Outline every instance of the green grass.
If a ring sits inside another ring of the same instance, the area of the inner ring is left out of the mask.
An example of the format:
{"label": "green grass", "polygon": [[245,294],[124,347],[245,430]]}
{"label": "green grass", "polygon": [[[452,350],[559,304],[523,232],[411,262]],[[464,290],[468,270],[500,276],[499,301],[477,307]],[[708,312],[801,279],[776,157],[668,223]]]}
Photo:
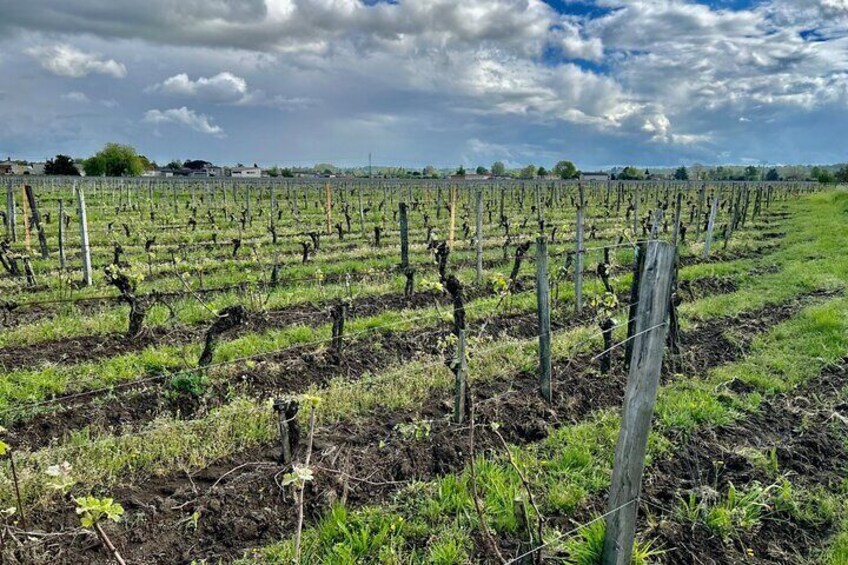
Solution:
{"label": "green grass", "polygon": [[[531,481],[536,498],[546,516],[567,514],[591,495],[601,492],[608,487],[619,420],[615,410],[604,410],[575,425],[559,428],[540,443],[512,449],[513,457]],[[469,472],[465,471],[429,483],[416,485],[401,493],[393,502],[381,508],[383,513],[403,516],[407,529],[396,532],[397,539],[386,539],[386,546],[410,545],[419,548],[427,545],[415,532],[423,531],[433,537],[446,530],[472,530],[479,527],[471,505]],[[795,354],[799,360],[788,374],[774,373],[773,378],[796,384],[817,375],[823,365],[839,360],[848,346],[848,299],[840,299],[807,308],[799,316],[805,323],[786,322],[755,343],[755,360],[766,360],[771,352],[782,349],[784,340],[807,336],[810,348],[796,348]],[[757,409],[751,399],[770,393],[766,389],[747,394],[726,393],[720,400],[691,394],[692,378],[662,387],[657,413],[663,423],[651,434],[649,452],[651,459],[674,453],[674,446],[697,426],[722,425],[744,417],[747,409]],[[515,521],[510,500],[521,492],[520,480],[504,456],[479,458],[477,464],[478,478],[489,525],[505,535],[515,530]],[[703,517],[717,532],[728,532],[737,527],[753,527],[761,517],[760,493],[747,491],[726,496],[723,502],[707,509]],[[287,563],[291,555],[291,539],[258,551],[252,557],[257,563]],[[757,361],[743,361],[713,371],[703,383],[713,388],[735,369],[754,366]],[[831,325],[820,314],[829,310],[836,310],[843,321],[836,343]],[[324,555],[323,545],[306,543],[309,562],[322,562]],[[426,563],[415,549],[401,556],[400,563]],[[566,538],[565,547],[583,547],[587,543],[582,532],[570,540]],[[378,561],[373,552],[365,561]],[[667,413],[673,410],[678,416],[672,420]],[[364,513],[376,513],[378,508],[369,508]],[[667,402],[673,397],[687,402]],[[570,494],[563,502],[563,492]]]}

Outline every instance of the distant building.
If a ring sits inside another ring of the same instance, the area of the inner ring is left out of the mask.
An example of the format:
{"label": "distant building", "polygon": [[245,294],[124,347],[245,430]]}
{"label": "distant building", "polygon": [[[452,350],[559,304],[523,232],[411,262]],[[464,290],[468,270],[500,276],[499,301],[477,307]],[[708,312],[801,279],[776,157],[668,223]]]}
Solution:
{"label": "distant building", "polygon": [[4,161],[0,161],[0,174],[5,175],[27,175],[32,174],[32,167],[28,165],[23,165],[16,163],[9,158]]}
{"label": "distant building", "polygon": [[581,172],[580,175],[579,180],[584,181],[606,181],[610,179],[610,175],[605,172]]}
{"label": "distant building", "polygon": [[485,174],[467,173],[463,175],[456,174],[452,174],[450,177],[451,180],[489,180],[493,178],[491,174]]}
{"label": "distant building", "polygon": [[224,176],[224,171],[222,167],[212,166],[214,165],[209,165],[199,169],[192,169],[188,176],[197,177],[215,177]]}
{"label": "distant building", "polygon": [[257,167],[236,167],[231,169],[230,175],[231,177],[246,178],[262,178],[262,172],[261,168]]}

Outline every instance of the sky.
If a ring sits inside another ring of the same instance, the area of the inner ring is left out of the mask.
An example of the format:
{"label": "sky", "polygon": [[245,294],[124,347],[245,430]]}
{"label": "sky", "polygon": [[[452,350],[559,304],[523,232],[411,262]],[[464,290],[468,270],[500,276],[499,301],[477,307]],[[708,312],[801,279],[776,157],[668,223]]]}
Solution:
{"label": "sky", "polygon": [[88,157],[109,141],[127,143],[161,164],[174,159],[204,159],[220,163],[365,165],[371,152],[374,163],[412,168],[489,165],[497,159],[512,167],[571,159],[583,170],[614,165],[767,164],[848,162],[848,0],[546,0],[0,0],[0,155],[39,161],[59,153]]}

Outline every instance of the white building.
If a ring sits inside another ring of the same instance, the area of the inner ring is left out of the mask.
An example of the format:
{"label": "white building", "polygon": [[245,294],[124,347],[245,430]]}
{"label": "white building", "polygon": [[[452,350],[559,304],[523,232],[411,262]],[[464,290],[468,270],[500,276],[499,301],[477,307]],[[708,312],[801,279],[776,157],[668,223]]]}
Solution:
{"label": "white building", "polygon": [[579,180],[584,181],[606,181],[610,179],[610,175],[605,172],[581,172],[580,175]]}
{"label": "white building", "polygon": [[236,167],[232,169],[230,176],[234,177],[245,178],[262,178],[262,172],[261,168],[257,167]]}

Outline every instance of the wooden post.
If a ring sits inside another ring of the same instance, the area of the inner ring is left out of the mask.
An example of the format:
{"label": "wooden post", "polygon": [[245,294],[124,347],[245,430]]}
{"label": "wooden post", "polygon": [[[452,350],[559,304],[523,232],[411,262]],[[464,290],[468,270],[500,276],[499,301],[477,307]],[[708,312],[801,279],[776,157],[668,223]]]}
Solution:
{"label": "wooden post", "polygon": [[270,212],[269,223],[270,229],[272,233],[276,233],[276,214],[277,204],[276,199],[275,186],[272,181],[269,186],[270,206]]}
{"label": "wooden post", "polygon": [[536,183],[534,192],[535,200],[535,204],[537,215],[537,222],[540,234],[544,234],[545,231],[544,226],[545,223],[542,209],[542,205],[543,199],[541,195],[541,187],[539,183]]}
{"label": "wooden post", "polygon": [[7,186],[6,203],[6,208],[7,212],[6,219],[6,231],[7,235],[13,243],[17,241],[16,222],[16,213],[13,181],[10,179]]}
{"label": "wooden post", "polygon": [[582,279],[584,267],[584,195],[582,182],[578,186],[579,195],[578,200],[577,214],[575,262],[575,297],[576,313],[581,315],[583,308],[583,296],[582,289],[583,283]]}
{"label": "wooden post", "polygon": [[629,306],[627,333],[627,341],[625,347],[625,360],[624,358],[625,369],[629,369],[633,346],[634,343],[632,339],[636,332],[636,318],[640,297],[639,293],[640,289],[640,284],[646,253],[646,243],[642,242],[635,247],[634,252],[635,254]]}
{"label": "wooden post", "polygon": [[365,221],[365,217],[363,204],[362,193],[362,189],[361,184],[357,189],[358,202],[359,208],[359,215],[363,240],[367,237]]}
{"label": "wooden post", "polygon": [[399,202],[399,209],[400,236],[401,240],[401,270],[406,271],[409,266],[409,253],[408,230],[408,223],[407,204],[404,202]]}
{"label": "wooden post", "polygon": [[467,391],[467,371],[466,344],[466,329],[458,329],[456,355],[454,360],[455,386],[455,390],[453,422],[457,424],[462,424],[466,410],[465,402]]}
{"label": "wooden post", "polygon": [[649,433],[659,386],[659,379],[667,330],[667,319],[676,249],[665,242],[652,241],[647,244],[639,291],[640,301],[636,316],[636,328],[619,434],[615,453],[613,473],[608,504],[609,514],[606,521],[606,529],[602,560],[603,565],[630,565],[635,534],[636,520]]}
{"label": "wooden post", "polygon": [[659,237],[659,231],[662,223],[663,215],[663,210],[658,207],[654,213],[650,234],[650,239],[654,240]]}
{"label": "wooden post", "polygon": [[87,221],[85,200],[83,188],[75,183],[74,187],[77,197],[78,212],[80,224],[81,242],[81,249],[83,265],[84,282],[86,286],[91,286],[93,282],[91,259]]}
{"label": "wooden post", "polygon": [[702,183],[700,188],[699,193],[696,217],[696,226],[695,241],[697,241],[700,237],[702,229],[701,227],[703,214],[703,208],[705,200],[706,192],[706,183]]}
{"label": "wooden post", "polygon": [[680,231],[681,219],[682,197],[682,192],[678,191],[676,198],[674,217],[674,222],[672,240],[672,245],[677,246]]}
{"label": "wooden post", "polygon": [[709,256],[715,223],[718,205],[718,195],[714,195],[713,201],[709,218],[707,232],[705,237],[704,250],[704,258],[708,258]]}
{"label": "wooden post", "polygon": [[47,241],[38,206],[32,187],[27,183],[24,188],[38,236],[40,249],[41,258],[46,260],[49,256],[49,251],[47,245]]}
{"label": "wooden post", "polygon": [[457,190],[456,185],[452,185],[450,192],[450,218],[449,233],[448,248],[452,251],[453,249],[455,238],[456,210]]}
{"label": "wooden post", "polygon": [[639,240],[639,204],[638,185],[634,185],[633,200],[633,236],[634,240]]}
{"label": "wooden post", "polygon": [[543,234],[537,238],[536,275],[539,337],[540,379],[540,390],[542,397],[550,403],[552,399],[552,392],[551,375],[552,371],[551,356],[551,332],[549,286],[547,263],[548,259],[546,238]]}
{"label": "wooden post", "polygon": [[478,187],[476,193],[476,278],[476,282],[479,286],[482,282],[483,274],[483,192],[482,187]]}
{"label": "wooden post", "polygon": [[59,199],[58,222],[58,243],[59,251],[60,269],[64,271],[66,268],[65,239],[65,226],[64,219],[65,215],[64,208],[64,199]]}
{"label": "wooden post", "polygon": [[332,194],[329,182],[325,183],[326,209],[326,233],[331,235],[332,231]]}

